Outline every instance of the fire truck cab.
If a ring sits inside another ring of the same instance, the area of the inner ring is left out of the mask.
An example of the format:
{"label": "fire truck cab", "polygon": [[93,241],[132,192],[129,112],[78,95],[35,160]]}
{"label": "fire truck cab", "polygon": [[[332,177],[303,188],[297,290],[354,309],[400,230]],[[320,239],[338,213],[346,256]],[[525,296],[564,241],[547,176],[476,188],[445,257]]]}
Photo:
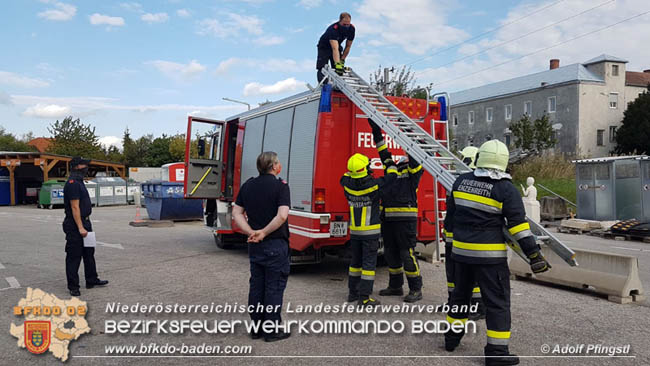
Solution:
{"label": "fire truck cab", "polygon": [[[216,217],[213,230],[216,244],[223,248],[245,242],[245,237],[239,233],[231,215],[232,207],[240,187],[249,178],[257,176],[256,160],[262,151],[275,151],[283,165],[282,177],[290,185],[291,203],[289,218],[291,258],[292,264],[317,263],[327,254],[341,255],[349,240],[349,206],[338,181],[345,172],[348,158],[356,152],[369,156],[375,177],[384,174],[366,116],[343,94],[325,85],[320,89],[295,95],[228,118],[224,121],[215,121],[189,116],[186,147],[185,194],[187,198],[216,199]],[[444,210],[445,192],[429,173],[425,173],[419,185],[418,240],[426,244],[438,239]],[[447,144],[446,98],[441,97],[434,101],[401,97],[387,98],[437,140]],[[394,156],[405,155],[403,151],[390,137],[385,136],[388,147]],[[200,123],[211,126],[210,133],[199,134],[198,144],[194,126]]]}

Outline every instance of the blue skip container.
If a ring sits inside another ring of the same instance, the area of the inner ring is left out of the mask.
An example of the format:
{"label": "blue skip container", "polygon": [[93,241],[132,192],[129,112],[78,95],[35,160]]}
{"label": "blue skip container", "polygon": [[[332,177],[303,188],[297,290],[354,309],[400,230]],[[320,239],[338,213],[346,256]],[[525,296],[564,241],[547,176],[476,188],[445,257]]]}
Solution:
{"label": "blue skip container", "polygon": [[202,200],[196,199],[184,199],[183,182],[171,182],[155,179],[141,184],[142,191],[144,195],[147,212],[150,219],[155,220],[174,220],[178,221],[187,220],[203,220],[203,211]]}

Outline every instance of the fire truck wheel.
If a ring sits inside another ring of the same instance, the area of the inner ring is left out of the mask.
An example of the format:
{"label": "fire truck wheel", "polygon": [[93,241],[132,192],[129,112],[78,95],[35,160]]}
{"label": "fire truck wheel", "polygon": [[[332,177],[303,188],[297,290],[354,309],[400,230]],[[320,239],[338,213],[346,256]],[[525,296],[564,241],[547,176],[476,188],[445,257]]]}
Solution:
{"label": "fire truck wheel", "polygon": [[223,234],[214,234],[214,239],[216,244],[218,248],[223,249],[231,249],[233,248],[233,244],[227,241]]}

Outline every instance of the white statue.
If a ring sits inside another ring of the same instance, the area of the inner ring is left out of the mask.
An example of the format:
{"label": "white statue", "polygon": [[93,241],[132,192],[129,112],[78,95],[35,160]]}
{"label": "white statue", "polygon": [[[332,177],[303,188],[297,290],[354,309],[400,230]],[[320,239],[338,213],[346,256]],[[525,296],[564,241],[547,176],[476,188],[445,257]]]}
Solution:
{"label": "white statue", "polygon": [[537,190],[534,185],[535,181],[533,177],[528,177],[526,181],[528,187],[524,188],[522,184],[521,186],[524,197],[522,198],[527,216],[535,222],[540,223],[540,204],[537,200]]}
{"label": "white statue", "polygon": [[537,201],[537,190],[534,186],[535,181],[533,177],[528,177],[526,182],[527,184],[527,188],[524,188],[522,184],[521,187],[524,195],[523,200],[536,201]]}

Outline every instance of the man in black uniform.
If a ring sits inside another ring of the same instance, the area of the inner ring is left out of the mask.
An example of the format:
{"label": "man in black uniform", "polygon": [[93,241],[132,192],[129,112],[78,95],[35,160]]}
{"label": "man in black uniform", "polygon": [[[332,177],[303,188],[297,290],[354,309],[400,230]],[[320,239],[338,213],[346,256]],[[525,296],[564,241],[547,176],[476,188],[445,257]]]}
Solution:
{"label": "man in black uniform", "polygon": [[[417,222],[418,216],[417,193],[418,185],[423,173],[422,165],[409,156],[407,160],[402,160],[397,164],[398,178],[395,184],[383,191],[381,197],[383,209],[382,214],[382,236],[384,240],[385,254],[384,256],[389,266],[389,283],[387,288],[380,291],[380,296],[403,296],[404,271],[406,275],[409,287],[409,294],[404,298],[404,302],[415,302],[422,299],[422,279],[419,266],[413,251],[417,242]],[[382,148],[386,148],[385,144]]]}
{"label": "man in black uniform", "polygon": [[94,255],[95,247],[84,247],[84,239],[92,229],[90,218],[92,210],[90,198],[83,179],[87,172],[89,161],[75,156],[70,162],[71,172],[64,187],[64,195],[65,217],[63,223],[63,230],[66,235],[66,266],[67,286],[72,296],[80,296],[78,270],[83,257],[86,288],[108,285],[108,281],[99,279],[96,270],[96,265]]}
{"label": "man in black uniform", "polygon": [[[318,52],[316,65],[318,82],[320,83],[324,76],[320,71],[329,61],[331,66],[338,73],[343,73],[345,60],[349,53],[355,36],[355,29],[351,22],[351,14],[344,12],[340,14],[339,21],[329,26],[319,40],[317,46]],[[341,46],[344,40],[346,41],[345,49]]]}
{"label": "man in black uniform", "polygon": [[348,171],[341,177],[340,182],[344,189],[344,193],[350,206],[350,245],[352,257],[349,269],[349,289],[348,302],[358,301],[359,306],[377,306],[379,302],[371,297],[374,283],[377,255],[381,230],[379,203],[381,191],[395,182],[397,175],[397,170],[390,153],[386,148],[379,128],[373,121],[369,120],[375,138],[381,160],[386,167],[385,176],[380,178],[374,178],[369,173],[369,159],[364,155],[357,153],[349,158],[347,167]]}
{"label": "man in black uniform", "polygon": [[[479,150],[476,164],[477,168],[474,172],[466,173],[457,178],[447,199],[447,214],[444,225],[447,231],[453,233],[452,254],[455,262],[454,269],[455,286],[450,299],[450,312],[447,316],[447,322],[465,325],[468,316],[466,307],[470,304],[474,282],[478,282],[486,310],[487,344],[484,349],[485,363],[489,366],[519,364],[519,358],[509,353],[509,346],[511,320],[510,309],[510,274],[507,262],[507,248],[503,231],[504,224],[511,235],[515,238],[530,261],[531,270],[536,274],[549,270],[550,266],[541,253],[525,217],[525,212],[521,196],[512,183],[510,175],[505,172],[507,167],[509,154],[507,147],[499,140],[490,140],[483,144]],[[445,349],[452,352],[459,345],[464,332],[449,331],[445,335]]]}
{"label": "man in black uniform", "polygon": [[[240,188],[233,210],[233,218],[240,231],[248,235],[250,267],[251,272],[248,305],[253,307],[250,313],[251,319],[255,322],[271,321],[281,326],[281,307],[290,269],[289,252],[289,232],[287,220],[290,206],[290,192],[288,184],[278,176],[283,168],[275,152],[263,152],[257,159],[258,177],[251,178]],[[291,333],[284,331],[265,333],[260,331],[251,335],[254,340],[263,337],[268,343],[288,338]],[[268,311],[270,306],[273,311]]]}

